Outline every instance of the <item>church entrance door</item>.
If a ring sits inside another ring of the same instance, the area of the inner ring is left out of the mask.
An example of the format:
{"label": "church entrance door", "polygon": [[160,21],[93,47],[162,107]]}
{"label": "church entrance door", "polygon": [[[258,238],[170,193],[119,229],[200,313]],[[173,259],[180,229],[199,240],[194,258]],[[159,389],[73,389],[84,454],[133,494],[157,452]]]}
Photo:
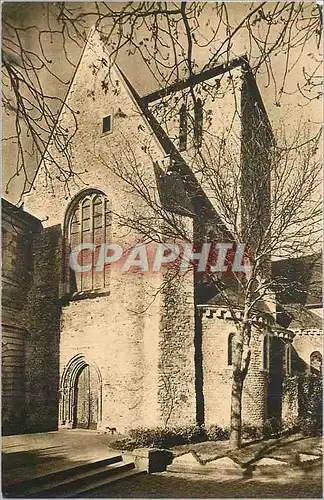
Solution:
{"label": "church entrance door", "polygon": [[75,385],[75,402],[74,406],[75,410],[74,421],[74,427],[86,429],[97,429],[99,409],[99,393],[100,385],[98,375],[95,369],[89,365],[85,365],[80,370],[76,378]]}

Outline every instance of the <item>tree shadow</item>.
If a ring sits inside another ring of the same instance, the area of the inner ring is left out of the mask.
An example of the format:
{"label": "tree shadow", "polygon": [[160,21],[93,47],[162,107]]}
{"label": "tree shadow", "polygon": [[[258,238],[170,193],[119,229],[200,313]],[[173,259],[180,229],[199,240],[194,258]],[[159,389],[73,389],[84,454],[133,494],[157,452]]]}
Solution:
{"label": "tree shadow", "polygon": [[112,485],[87,496],[94,498],[209,498],[305,498],[322,498],[321,464],[311,470],[316,472],[315,477],[307,471],[302,471],[299,475],[279,473],[279,477],[266,478],[258,477],[250,479],[235,478],[229,479],[218,477],[203,477],[197,474],[172,474],[167,472],[132,478],[127,479],[117,485]]}
{"label": "tree shadow", "polygon": [[59,471],[66,471],[59,474],[68,476],[71,474],[70,469],[86,463],[87,461],[77,457],[74,458],[62,453],[62,446],[53,446],[51,447],[41,448],[33,450],[10,452],[2,451],[2,493],[6,496],[27,496],[28,492],[28,488],[48,481],[51,474],[55,475]]}

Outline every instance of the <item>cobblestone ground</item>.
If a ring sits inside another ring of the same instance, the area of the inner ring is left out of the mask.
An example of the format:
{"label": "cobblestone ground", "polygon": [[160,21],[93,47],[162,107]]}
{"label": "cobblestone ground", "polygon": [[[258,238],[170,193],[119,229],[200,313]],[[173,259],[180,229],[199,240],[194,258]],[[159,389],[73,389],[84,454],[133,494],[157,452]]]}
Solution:
{"label": "cobblestone ground", "polygon": [[213,481],[209,479],[205,479],[196,474],[180,474],[162,473],[131,478],[102,490],[93,497],[156,498],[272,498],[322,498],[322,464],[318,464],[306,472],[300,471],[290,471],[275,478],[261,477],[244,480],[240,479],[221,481]]}

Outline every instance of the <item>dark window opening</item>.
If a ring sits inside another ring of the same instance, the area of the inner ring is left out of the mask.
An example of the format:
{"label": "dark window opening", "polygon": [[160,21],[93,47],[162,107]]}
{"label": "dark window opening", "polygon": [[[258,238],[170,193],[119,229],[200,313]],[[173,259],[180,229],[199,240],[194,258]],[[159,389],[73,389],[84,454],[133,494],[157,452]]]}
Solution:
{"label": "dark window opening", "polygon": [[269,370],[269,352],[270,348],[269,341],[269,337],[267,334],[264,336],[263,345],[263,369],[265,370]]}
{"label": "dark window opening", "polygon": [[286,375],[290,375],[291,373],[291,345],[289,344],[286,345],[285,360],[285,369]]}
{"label": "dark window opening", "polygon": [[184,152],[187,148],[187,111],[186,106],[187,105],[183,104],[180,109],[180,117],[179,138],[179,150]]}
{"label": "dark window opening", "polygon": [[111,117],[110,115],[103,118],[103,133],[111,131]]}
{"label": "dark window opening", "polygon": [[202,144],[203,126],[203,109],[202,102],[200,98],[198,98],[195,104],[194,114],[195,114],[194,129],[194,133],[195,147],[200,148]]}

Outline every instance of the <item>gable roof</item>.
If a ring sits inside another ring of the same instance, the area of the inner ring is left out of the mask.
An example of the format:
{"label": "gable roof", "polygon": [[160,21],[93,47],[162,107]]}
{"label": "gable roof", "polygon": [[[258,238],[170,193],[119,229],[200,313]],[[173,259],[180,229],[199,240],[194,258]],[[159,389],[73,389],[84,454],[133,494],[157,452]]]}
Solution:
{"label": "gable roof", "polygon": [[232,60],[227,63],[222,64],[196,74],[191,75],[189,78],[181,80],[170,85],[162,89],[157,90],[151,93],[144,95],[141,99],[146,105],[156,100],[158,100],[180,90],[183,90],[190,87],[221,75],[231,70],[240,66],[244,69],[248,69],[249,67],[248,62],[245,56],[241,56]]}
{"label": "gable roof", "polygon": [[[147,96],[141,98],[124,73],[118,68],[142,112],[146,118],[153,132],[157,138],[167,156],[170,156],[170,165],[168,171],[177,173],[181,179],[185,190],[191,202],[194,214],[206,215],[210,220],[211,218],[223,234],[227,235],[229,239],[233,239],[233,236],[223,222],[209,199],[196,178],[193,172],[185,160],[168,135],[164,130],[148,107]],[[177,205],[181,207],[181,199],[177,201]],[[182,215],[188,215],[186,207]],[[169,194],[165,193],[164,198],[170,198]],[[166,188],[168,183],[164,183]],[[172,207],[167,207],[172,211]],[[161,187],[161,182],[159,181]]]}
{"label": "gable roof", "polygon": [[[233,241],[233,236],[217,213],[213,205],[198,181],[192,170],[176,147],[150,110],[148,104],[167,95],[211,79],[227,72],[234,68],[242,67],[245,73],[249,75],[249,91],[252,90],[266,117],[267,115],[260,95],[246,58],[242,56],[235,59],[226,64],[221,64],[166,87],[141,97],[121,69],[115,64],[117,71],[124,81],[126,88],[146,120],[159,144],[166,155],[170,156],[170,165],[167,172],[175,172],[168,180],[160,171],[157,180],[158,188],[165,202],[165,206],[171,211],[179,211],[179,207],[184,215],[191,215],[198,214],[206,217],[215,224],[220,232],[227,238]],[[95,30],[91,30],[77,66],[64,102],[66,102],[71,91],[74,80],[83,57],[90,40],[95,33]],[[175,185],[171,182],[170,178],[176,179]],[[45,154],[52,137],[51,137],[45,150]],[[62,109],[58,115],[59,122]],[[183,188],[179,185],[182,183]]]}
{"label": "gable roof", "polygon": [[13,227],[17,225],[23,229],[34,231],[41,229],[41,221],[29,213],[24,211],[22,207],[18,207],[5,199],[6,198],[1,198],[1,214],[2,222],[6,222],[12,225]]}
{"label": "gable roof", "polygon": [[293,330],[302,330],[313,329],[322,330],[323,325],[323,321],[322,317],[310,310],[302,304],[285,304],[277,314],[277,319],[280,324],[285,326]]}
{"label": "gable roof", "polygon": [[297,258],[285,259],[272,262],[272,272],[274,276],[284,280],[283,284],[282,291],[278,293],[278,299],[281,304],[301,304],[307,307],[322,305],[322,257],[321,253],[314,253],[316,254],[304,256]]}

